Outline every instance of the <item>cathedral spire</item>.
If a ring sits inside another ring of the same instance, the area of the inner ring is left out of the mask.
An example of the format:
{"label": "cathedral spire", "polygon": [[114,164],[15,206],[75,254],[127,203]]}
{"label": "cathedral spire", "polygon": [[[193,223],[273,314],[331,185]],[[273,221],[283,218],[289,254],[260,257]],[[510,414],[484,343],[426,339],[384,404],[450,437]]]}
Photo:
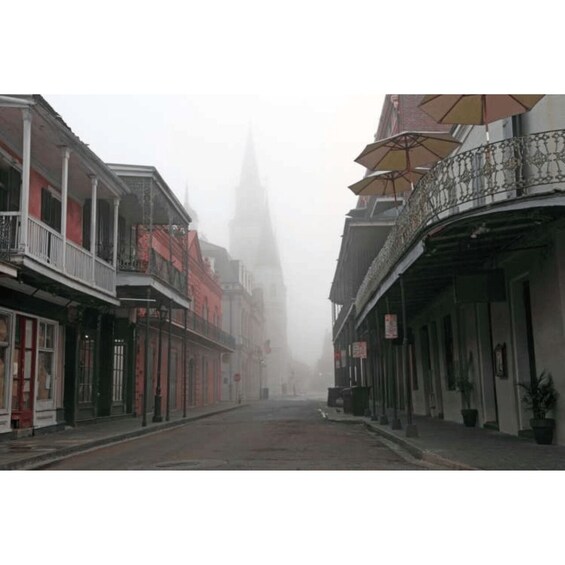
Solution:
{"label": "cathedral spire", "polygon": [[243,162],[240,179],[240,187],[253,188],[258,188],[261,186],[256,158],[255,150],[251,126],[250,124]]}

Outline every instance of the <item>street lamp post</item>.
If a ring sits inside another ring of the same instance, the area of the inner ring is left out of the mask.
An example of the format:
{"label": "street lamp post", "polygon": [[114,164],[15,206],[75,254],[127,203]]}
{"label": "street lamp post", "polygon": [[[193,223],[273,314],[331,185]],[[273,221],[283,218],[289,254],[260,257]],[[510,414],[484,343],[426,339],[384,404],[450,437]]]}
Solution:
{"label": "street lamp post", "polygon": [[158,308],[159,318],[158,350],[157,373],[157,383],[154,401],[154,412],[152,420],[154,422],[162,422],[161,405],[162,398],[161,391],[161,364],[162,342],[162,328],[167,312],[167,308],[162,305]]}

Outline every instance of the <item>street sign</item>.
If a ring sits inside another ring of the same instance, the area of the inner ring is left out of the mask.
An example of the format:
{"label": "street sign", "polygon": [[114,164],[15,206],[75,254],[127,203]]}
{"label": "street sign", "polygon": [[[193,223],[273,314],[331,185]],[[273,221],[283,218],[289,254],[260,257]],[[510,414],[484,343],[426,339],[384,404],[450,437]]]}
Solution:
{"label": "street sign", "polygon": [[240,373],[235,373],[233,377],[233,379],[235,382],[239,382],[241,379],[241,377]]}
{"label": "street sign", "polygon": [[393,314],[385,314],[385,339],[398,339],[398,332],[397,315]]}
{"label": "street sign", "polygon": [[363,342],[354,342],[353,345],[353,351],[352,356],[355,358],[366,358],[367,356],[367,344],[364,340]]}

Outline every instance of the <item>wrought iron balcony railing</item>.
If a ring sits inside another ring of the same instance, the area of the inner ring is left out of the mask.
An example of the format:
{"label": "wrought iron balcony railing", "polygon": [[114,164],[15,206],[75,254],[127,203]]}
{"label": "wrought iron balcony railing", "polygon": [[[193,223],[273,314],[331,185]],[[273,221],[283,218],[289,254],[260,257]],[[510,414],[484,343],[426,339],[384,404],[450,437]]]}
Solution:
{"label": "wrought iron balcony railing", "polygon": [[151,250],[151,260],[140,259],[136,247],[132,247],[121,250],[118,256],[118,269],[121,271],[136,272],[154,275],[174,288],[185,297],[187,293],[186,274],[175,268],[172,263],[158,254],[155,250]]}
{"label": "wrought iron balcony railing", "polygon": [[370,266],[358,290],[356,298],[356,310],[360,311],[394,266],[412,244],[416,242],[420,233],[434,224],[449,217],[484,207],[497,206],[511,201],[565,190],[565,130],[554,130],[513,138],[479,147],[440,161],[430,172],[419,181],[406,203],[382,248]]}
{"label": "wrought iron balcony railing", "polygon": [[18,245],[17,239],[18,231],[18,224],[19,218],[16,212],[14,215],[0,215],[0,260],[8,260]]}
{"label": "wrought iron balcony railing", "polygon": [[98,257],[93,258],[90,252],[68,240],[64,240],[61,234],[41,221],[33,217],[29,217],[27,223],[27,246],[23,249],[21,243],[21,218],[19,212],[8,212],[0,211],[0,257],[7,259],[12,259],[19,256],[28,256],[48,267],[93,288],[115,295],[115,271],[113,266]]}
{"label": "wrought iron balcony railing", "polygon": [[[190,310],[187,313],[187,328],[189,332],[193,332],[198,334],[229,349],[234,350],[236,345],[236,341],[234,337]],[[171,318],[173,323],[181,328],[184,327],[184,312],[180,309],[173,309]],[[166,320],[160,318],[159,313],[157,309],[151,308],[149,311],[150,319],[163,322]]]}

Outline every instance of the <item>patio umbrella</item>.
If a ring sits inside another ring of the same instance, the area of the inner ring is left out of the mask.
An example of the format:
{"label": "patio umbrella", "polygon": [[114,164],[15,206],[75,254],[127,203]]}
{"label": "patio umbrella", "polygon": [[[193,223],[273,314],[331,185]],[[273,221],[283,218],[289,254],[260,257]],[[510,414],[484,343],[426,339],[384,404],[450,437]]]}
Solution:
{"label": "patio umbrella", "polygon": [[362,196],[376,195],[379,196],[394,195],[396,201],[397,194],[412,191],[414,182],[415,183],[428,172],[428,169],[417,169],[410,171],[379,171],[367,176],[360,181],[353,184],[348,187],[354,194]]}
{"label": "patio umbrella", "polygon": [[415,168],[433,164],[446,156],[460,144],[450,134],[441,132],[419,132],[407,131],[378,141],[368,145],[355,161],[373,171],[414,171]]}
{"label": "patio umbrella", "polygon": [[424,96],[418,107],[440,124],[456,124],[485,125],[486,130],[487,144],[489,139],[488,130],[488,124],[501,119],[527,112],[537,104],[544,95],[503,95],[493,94],[487,95],[428,95]]}

